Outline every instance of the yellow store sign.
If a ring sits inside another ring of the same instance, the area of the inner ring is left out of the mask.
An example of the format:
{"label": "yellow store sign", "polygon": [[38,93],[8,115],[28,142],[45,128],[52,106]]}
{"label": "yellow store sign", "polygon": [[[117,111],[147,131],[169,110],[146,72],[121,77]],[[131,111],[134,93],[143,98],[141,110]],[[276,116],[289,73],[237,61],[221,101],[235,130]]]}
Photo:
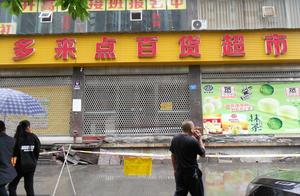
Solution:
{"label": "yellow store sign", "polygon": [[250,32],[231,32],[198,32],[174,33],[123,34],[62,35],[40,36],[3,36],[0,40],[0,67],[40,67],[41,65],[58,66],[84,66],[143,65],[158,65],[201,64],[221,64],[244,63],[291,63],[300,62],[300,58],[299,54],[300,48],[299,32],[295,31],[275,32],[270,31]]}

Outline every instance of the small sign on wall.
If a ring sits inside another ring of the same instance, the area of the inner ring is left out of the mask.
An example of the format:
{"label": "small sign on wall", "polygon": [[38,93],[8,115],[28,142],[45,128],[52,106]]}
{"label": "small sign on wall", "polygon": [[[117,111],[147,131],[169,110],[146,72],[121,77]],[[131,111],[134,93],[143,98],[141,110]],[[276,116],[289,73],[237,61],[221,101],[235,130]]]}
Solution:
{"label": "small sign on wall", "polygon": [[197,85],[195,84],[190,84],[189,86],[189,90],[192,91],[198,90],[197,89]]}
{"label": "small sign on wall", "polygon": [[173,109],[173,103],[171,102],[162,102],[160,105],[160,110],[163,111],[172,111]]}
{"label": "small sign on wall", "polygon": [[73,99],[72,107],[72,111],[75,112],[81,112],[81,99]]}
{"label": "small sign on wall", "polygon": [[75,81],[74,86],[74,90],[80,90],[80,81]]}

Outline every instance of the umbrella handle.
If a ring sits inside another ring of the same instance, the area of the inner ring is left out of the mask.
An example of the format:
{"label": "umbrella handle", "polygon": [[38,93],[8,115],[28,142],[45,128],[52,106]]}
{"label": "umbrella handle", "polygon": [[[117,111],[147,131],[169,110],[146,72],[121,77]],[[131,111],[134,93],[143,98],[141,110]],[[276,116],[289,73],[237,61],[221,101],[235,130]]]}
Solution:
{"label": "umbrella handle", "polygon": [[6,121],[6,114],[4,114],[4,124]]}

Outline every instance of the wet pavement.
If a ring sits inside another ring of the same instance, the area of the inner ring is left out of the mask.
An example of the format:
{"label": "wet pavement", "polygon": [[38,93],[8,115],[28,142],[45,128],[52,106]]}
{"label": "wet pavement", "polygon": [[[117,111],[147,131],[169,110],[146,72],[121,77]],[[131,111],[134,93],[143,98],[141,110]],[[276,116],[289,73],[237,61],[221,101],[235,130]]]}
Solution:
{"label": "wet pavement", "polygon": [[[94,165],[80,166],[70,166],[70,170],[73,178],[77,194],[81,196],[170,196],[174,194],[175,185],[172,168],[169,163],[162,164],[153,164],[152,176],[144,177],[124,176],[122,166],[98,166]],[[207,163],[200,165],[204,174],[203,178],[205,185],[206,196],[244,196],[248,183],[256,176],[281,169],[294,169],[299,168],[299,163],[279,163],[275,164],[265,163],[222,163],[217,164],[211,163]],[[37,169],[35,180],[35,190],[37,195],[52,195],[61,165],[40,165]],[[68,196],[74,195],[72,189],[68,176],[67,170],[65,169],[60,183],[56,195],[61,196]],[[24,194],[23,182],[21,182],[18,188],[19,194]]]}

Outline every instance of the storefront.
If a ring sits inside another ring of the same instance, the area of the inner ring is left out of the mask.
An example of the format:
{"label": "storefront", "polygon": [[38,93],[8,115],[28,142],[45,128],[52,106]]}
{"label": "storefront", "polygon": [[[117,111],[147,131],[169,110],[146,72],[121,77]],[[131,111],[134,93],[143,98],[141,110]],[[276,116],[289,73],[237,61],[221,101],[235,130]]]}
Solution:
{"label": "storefront", "polygon": [[[0,86],[13,88],[26,92],[39,99],[46,109],[47,114],[30,118],[38,134],[56,136],[72,135],[75,130],[84,136],[125,135],[171,135],[180,131],[180,122],[191,117],[198,124],[202,124],[202,115],[207,134],[300,134],[299,113],[300,85],[298,78],[300,76],[299,31],[255,31],[237,32],[222,32],[125,34],[29,36],[5,36],[0,39],[0,65],[1,69]],[[21,118],[10,116],[11,128]]]}

